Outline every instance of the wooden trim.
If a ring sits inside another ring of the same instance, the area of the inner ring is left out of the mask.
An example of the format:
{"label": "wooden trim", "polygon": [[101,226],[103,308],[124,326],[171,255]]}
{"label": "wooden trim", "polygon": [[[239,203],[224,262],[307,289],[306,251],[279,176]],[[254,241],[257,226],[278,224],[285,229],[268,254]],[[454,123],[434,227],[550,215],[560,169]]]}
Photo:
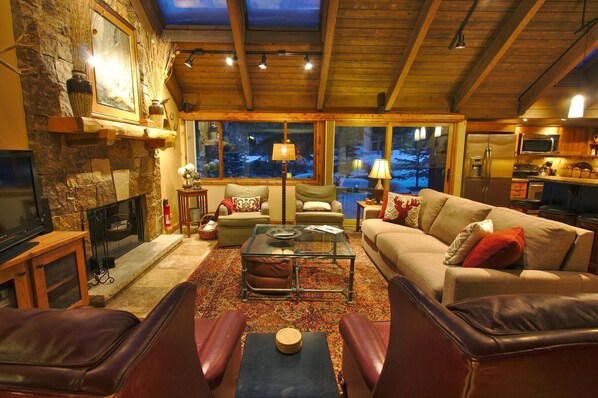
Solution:
{"label": "wooden trim", "polygon": [[245,103],[245,107],[248,111],[253,109],[253,100],[251,83],[247,63],[245,45],[245,17],[240,0],[227,0],[228,9],[235,49],[237,56],[237,63],[241,79]]}
{"label": "wooden trim", "polygon": [[517,113],[521,115],[525,113],[545,92],[556,84],[576,66],[583,60],[585,54],[589,54],[598,47],[598,24],[595,24],[586,34],[582,34],[576,41],[548,70],[519,97],[519,101]]}
{"label": "wooden trim", "polygon": [[316,105],[316,109],[320,111],[322,110],[324,106],[325,96],[330,66],[331,56],[333,45],[334,35],[336,24],[339,0],[329,0],[326,12],[326,21],[322,28],[324,32],[322,41],[324,45],[321,64],[318,91]]}
{"label": "wooden trim", "polygon": [[166,80],[165,84],[171,96],[177,107],[177,109],[181,109],[184,101],[183,95],[182,91],[174,73],[171,73],[170,77]]}
{"label": "wooden trim", "polygon": [[402,56],[400,65],[394,77],[393,82],[387,91],[384,106],[384,110],[387,112],[391,110],[401,88],[406,79],[417,54],[433,21],[442,0],[427,0],[419,14],[416,24],[412,29],[412,33],[406,46]]}
{"label": "wooden trim", "polygon": [[302,113],[262,112],[210,111],[197,111],[188,113],[181,112],[180,117],[184,120],[213,121],[262,121],[283,122],[286,120],[290,122],[329,121],[327,120],[379,123],[385,123],[389,122],[398,123],[405,123],[426,121],[432,123],[456,123],[465,120],[464,115],[458,114],[407,113],[387,113],[383,114],[363,113],[328,113],[306,112]]}
{"label": "wooden trim", "polygon": [[518,7],[515,12],[507,22],[484,53],[477,62],[473,69],[456,90],[453,96],[452,103],[452,112],[458,112],[464,104],[473,94],[497,64],[544,3],[546,0],[523,0]]}

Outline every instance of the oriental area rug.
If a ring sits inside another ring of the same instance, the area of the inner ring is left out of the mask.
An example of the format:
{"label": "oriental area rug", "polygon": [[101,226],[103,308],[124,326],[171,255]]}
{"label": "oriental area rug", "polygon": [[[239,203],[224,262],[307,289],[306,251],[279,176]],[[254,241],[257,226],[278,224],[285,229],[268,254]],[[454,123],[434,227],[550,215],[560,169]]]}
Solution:
{"label": "oriental area rug", "polygon": [[[241,259],[239,247],[214,248],[188,279],[198,288],[195,305],[195,316],[201,318],[214,318],[224,311],[232,309],[242,312],[247,318],[246,333],[275,333],[284,327],[293,327],[303,332],[326,332],[335,374],[341,369],[342,341],[338,327],[339,320],[345,313],[354,312],[365,314],[370,320],[390,320],[390,310],[387,291],[387,283],[361,247],[360,234],[356,232],[347,232],[352,249],[356,253],[353,303],[347,303],[343,295],[336,293],[312,293],[292,294],[284,296],[251,294],[246,302],[241,301]],[[312,260],[303,262],[300,275],[302,288],[346,286],[348,280],[349,268],[349,260],[339,260],[338,264],[331,264],[329,260]]]}

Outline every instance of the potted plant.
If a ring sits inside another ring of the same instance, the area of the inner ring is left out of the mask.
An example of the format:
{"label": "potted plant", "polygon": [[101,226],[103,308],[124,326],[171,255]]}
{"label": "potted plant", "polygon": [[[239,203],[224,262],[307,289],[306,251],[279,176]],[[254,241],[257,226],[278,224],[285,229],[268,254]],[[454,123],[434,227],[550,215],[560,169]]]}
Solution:
{"label": "potted plant", "polygon": [[143,65],[143,73],[151,103],[148,108],[149,115],[150,119],[154,122],[157,128],[162,128],[164,121],[164,103],[169,99],[161,100],[160,98],[163,85],[169,77],[171,72],[172,63],[176,54],[176,46],[171,43],[170,40],[164,40],[159,37],[153,32],[144,32],[141,36],[142,44],[145,56],[145,61]]}
{"label": "potted plant", "polygon": [[92,112],[92,98],[93,94],[92,85],[87,76],[86,70],[88,61],[90,56],[91,28],[91,18],[92,0],[70,0],[70,31],[72,61],[73,61],[72,77],[66,82],[70,105],[74,116],[90,117]]}

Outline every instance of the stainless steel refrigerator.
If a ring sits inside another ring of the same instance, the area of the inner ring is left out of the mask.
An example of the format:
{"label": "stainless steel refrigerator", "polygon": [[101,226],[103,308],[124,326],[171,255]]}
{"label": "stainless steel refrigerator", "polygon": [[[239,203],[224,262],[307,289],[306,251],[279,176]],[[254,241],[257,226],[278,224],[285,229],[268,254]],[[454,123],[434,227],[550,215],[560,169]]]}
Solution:
{"label": "stainless steel refrigerator", "polygon": [[511,133],[505,134],[495,134],[473,133],[466,136],[465,159],[464,164],[462,190],[461,195],[466,198],[496,206],[509,206],[511,184],[515,152],[515,135]]}

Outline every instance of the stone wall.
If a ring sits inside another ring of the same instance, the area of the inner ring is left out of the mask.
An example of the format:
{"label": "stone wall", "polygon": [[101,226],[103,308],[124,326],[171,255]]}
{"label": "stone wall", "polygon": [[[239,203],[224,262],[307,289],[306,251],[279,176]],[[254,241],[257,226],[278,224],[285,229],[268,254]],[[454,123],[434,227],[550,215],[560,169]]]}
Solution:
{"label": "stone wall", "polygon": [[[34,72],[22,76],[21,80],[30,149],[34,150],[42,192],[49,199],[55,230],[80,230],[82,226],[81,214],[87,209],[136,196],[145,194],[147,214],[145,233],[145,240],[151,240],[162,233],[162,212],[159,159],[154,157],[154,151],[147,151],[142,142],[136,141],[117,140],[113,146],[68,147],[62,135],[47,132],[47,120],[49,116],[68,116],[72,115],[66,89],[66,80],[71,77],[72,61],[70,46],[68,16],[69,9],[67,0],[11,0],[15,38],[24,34],[28,43],[33,44],[33,49],[21,49],[17,51],[19,67],[35,67]],[[142,29],[129,0],[109,0],[108,5],[138,29]]]}

